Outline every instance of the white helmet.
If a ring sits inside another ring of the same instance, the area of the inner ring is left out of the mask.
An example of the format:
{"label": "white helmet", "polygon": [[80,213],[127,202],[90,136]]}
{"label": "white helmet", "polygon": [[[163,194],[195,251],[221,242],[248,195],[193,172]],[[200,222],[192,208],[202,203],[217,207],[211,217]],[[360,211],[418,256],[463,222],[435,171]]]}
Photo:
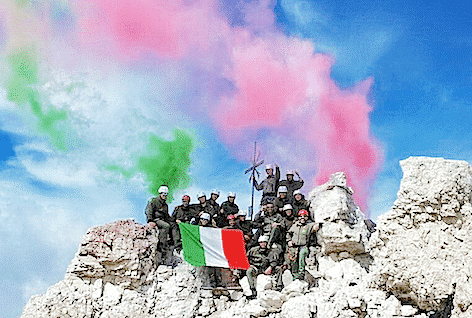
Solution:
{"label": "white helmet", "polygon": [[210,221],[211,217],[209,213],[204,212],[204,213],[201,214],[200,218],[205,220]]}
{"label": "white helmet", "polygon": [[287,170],[286,173],[286,175],[295,175],[295,171],[293,170]]}
{"label": "white helmet", "polygon": [[247,217],[245,216],[247,215],[245,211],[241,210],[239,210],[239,212],[237,214],[238,217],[241,216]]}
{"label": "white helmet", "polygon": [[278,193],[287,193],[288,191],[286,186],[280,186],[278,190]]}
{"label": "white helmet", "polygon": [[206,197],[206,194],[202,191],[197,194],[197,199],[199,199],[201,197]]}
{"label": "white helmet", "polygon": [[235,198],[236,197],[236,193],[234,192],[228,192],[228,195],[226,196],[230,197],[234,197]]}
{"label": "white helmet", "polygon": [[300,190],[296,189],[298,190],[296,190],[293,192],[293,196],[295,196],[297,194],[302,194]]}
{"label": "white helmet", "polygon": [[168,194],[169,190],[167,186],[162,185],[158,190],[158,193],[161,194],[161,193]]}
{"label": "white helmet", "polygon": [[211,194],[217,194],[219,196],[220,195],[220,191],[216,189],[213,189],[211,192]]}
{"label": "white helmet", "polygon": [[263,235],[259,237],[258,242],[268,242],[269,240],[269,236],[265,235]]}
{"label": "white helmet", "polygon": [[267,164],[265,168],[266,170],[269,169],[273,169],[273,168],[272,164]]}
{"label": "white helmet", "polygon": [[283,211],[289,210],[293,210],[293,208],[291,204],[285,204],[283,207]]}

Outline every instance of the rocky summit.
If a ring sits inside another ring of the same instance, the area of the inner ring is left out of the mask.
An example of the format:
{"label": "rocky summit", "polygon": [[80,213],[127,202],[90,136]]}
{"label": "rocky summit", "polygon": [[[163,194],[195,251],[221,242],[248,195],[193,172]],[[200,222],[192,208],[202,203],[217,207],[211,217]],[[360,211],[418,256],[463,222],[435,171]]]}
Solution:
{"label": "rocky summit", "polygon": [[248,300],[250,292],[246,276],[240,280],[242,290],[230,290],[218,295],[202,288],[197,270],[175,255],[172,266],[158,265],[157,240],[155,230],[130,220],[120,221],[89,229],[63,280],[48,289],[44,295],[33,296],[24,308],[22,317],[131,317],[271,317],[275,318],[334,317],[472,317],[472,205],[472,169],[467,162],[436,158],[414,157],[401,161],[403,177],[397,199],[389,212],[379,218],[376,227],[362,212],[352,199],[353,189],[347,186],[345,173],[335,173],[328,182],[312,190],[309,195],[311,215],[322,225],[318,233],[318,247],[312,247],[308,264],[306,281],[293,280],[288,270],[283,275],[284,287],[282,291],[272,290],[273,282],[271,277],[262,274],[257,277],[257,299]]}

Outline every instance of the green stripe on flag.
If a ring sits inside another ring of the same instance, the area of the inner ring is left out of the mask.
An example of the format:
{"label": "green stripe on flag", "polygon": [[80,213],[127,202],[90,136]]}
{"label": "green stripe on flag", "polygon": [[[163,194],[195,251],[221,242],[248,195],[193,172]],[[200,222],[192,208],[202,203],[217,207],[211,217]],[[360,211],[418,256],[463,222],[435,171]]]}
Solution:
{"label": "green stripe on flag", "polygon": [[200,239],[200,233],[199,226],[183,223],[179,223],[179,226],[181,234],[182,243],[184,259],[189,263],[194,266],[206,266],[205,255],[202,243]]}

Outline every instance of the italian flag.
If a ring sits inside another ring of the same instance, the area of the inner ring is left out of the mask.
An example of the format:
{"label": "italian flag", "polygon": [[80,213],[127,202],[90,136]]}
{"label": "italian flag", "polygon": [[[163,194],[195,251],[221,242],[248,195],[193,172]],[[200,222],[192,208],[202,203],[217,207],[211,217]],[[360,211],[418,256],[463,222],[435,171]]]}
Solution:
{"label": "italian flag", "polygon": [[242,231],[234,229],[224,229],[208,227],[204,227],[183,223],[179,223],[182,241],[184,260],[194,266],[200,266],[221,267],[235,269],[249,269],[249,263],[247,259],[243,235]]}

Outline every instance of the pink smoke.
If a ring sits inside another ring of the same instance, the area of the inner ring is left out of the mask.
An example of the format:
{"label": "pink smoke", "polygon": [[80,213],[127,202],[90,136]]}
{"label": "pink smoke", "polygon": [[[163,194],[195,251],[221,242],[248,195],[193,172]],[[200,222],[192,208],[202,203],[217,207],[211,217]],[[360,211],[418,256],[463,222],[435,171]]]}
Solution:
{"label": "pink smoke", "polygon": [[[349,184],[354,187],[356,200],[366,212],[370,186],[383,160],[379,145],[369,132],[370,128],[369,113],[373,110],[366,99],[373,81],[369,79],[348,90],[341,90],[331,78],[331,71],[334,61],[332,57],[315,52],[312,42],[288,36],[276,31],[274,26],[273,1],[262,0],[245,8],[247,28],[232,28],[219,13],[216,0],[195,1],[189,4],[183,0],[74,0],[79,19],[79,35],[84,44],[92,48],[98,48],[120,59],[135,59],[146,53],[151,53],[161,59],[193,64],[197,68],[213,74],[215,83],[223,77],[235,86],[234,94],[226,95],[222,92],[216,105],[204,104],[207,115],[213,122],[221,139],[238,158],[247,160],[252,150],[254,139],[258,140],[269,157],[278,159],[288,166],[283,168],[305,169],[305,180],[313,179],[313,184],[326,181],[330,174],[341,170],[346,172]],[[205,84],[195,82],[195,87],[205,89]],[[312,166],[316,166],[316,176],[313,171]],[[103,48],[104,42],[110,46]]]}
{"label": "pink smoke", "polygon": [[110,43],[113,47],[106,52],[126,58],[139,58],[142,53],[155,53],[159,58],[178,59],[194,53],[195,50],[205,52],[214,46],[213,41],[218,40],[216,34],[220,33],[224,34],[229,27],[216,13],[215,1],[211,0],[197,1],[188,5],[185,0],[164,0],[160,1],[152,0],[76,0],[74,5],[79,17],[79,34],[82,41],[88,45],[96,46],[105,43]]}

